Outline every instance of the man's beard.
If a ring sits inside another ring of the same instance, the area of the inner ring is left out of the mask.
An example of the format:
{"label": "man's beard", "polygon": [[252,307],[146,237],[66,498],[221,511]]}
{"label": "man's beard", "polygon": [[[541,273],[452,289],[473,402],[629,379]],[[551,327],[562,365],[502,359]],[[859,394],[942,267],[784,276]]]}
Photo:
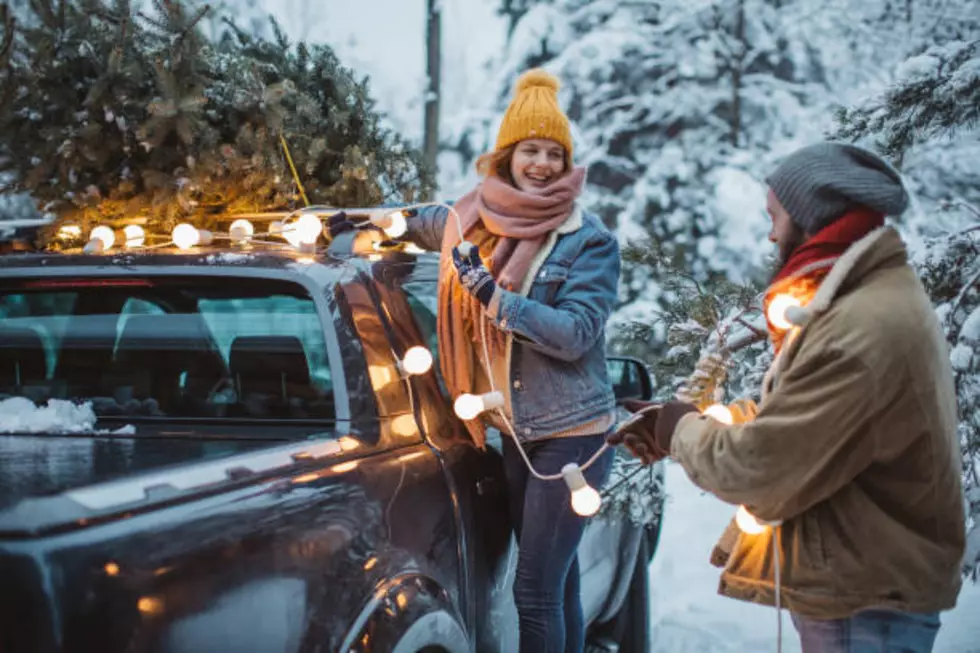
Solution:
{"label": "man's beard", "polygon": [[795,252],[805,243],[806,237],[802,229],[794,227],[789,239],[785,242],[779,244],[779,257],[770,279],[771,284],[790,260]]}

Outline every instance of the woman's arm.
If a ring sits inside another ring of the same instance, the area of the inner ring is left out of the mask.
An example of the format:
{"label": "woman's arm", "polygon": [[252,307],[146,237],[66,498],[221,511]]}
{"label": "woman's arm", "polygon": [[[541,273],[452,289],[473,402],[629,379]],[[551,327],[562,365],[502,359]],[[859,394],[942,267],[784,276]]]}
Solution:
{"label": "woman's arm", "polygon": [[[437,252],[441,250],[444,231],[450,218],[448,209],[443,206],[427,206],[417,209],[416,213],[406,218],[407,230],[402,238],[411,242],[424,249]],[[455,229],[455,224],[450,226]]]}
{"label": "woman's arm", "polygon": [[576,361],[588,352],[602,336],[608,319],[616,303],[621,263],[618,243],[611,234],[603,233],[588,243],[573,263],[567,280],[563,283],[551,306],[498,287],[487,314],[498,328],[514,334],[515,339],[551,357],[566,361]]}

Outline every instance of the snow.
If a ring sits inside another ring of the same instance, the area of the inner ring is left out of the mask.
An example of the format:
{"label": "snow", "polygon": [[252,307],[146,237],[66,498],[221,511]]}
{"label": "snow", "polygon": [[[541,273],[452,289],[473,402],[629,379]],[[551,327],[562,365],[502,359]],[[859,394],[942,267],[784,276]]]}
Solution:
{"label": "snow", "polygon": [[35,405],[33,401],[23,397],[13,397],[0,401],[0,433],[75,433],[92,431],[96,418],[90,403],[76,404],[69,401],[55,399],[49,400],[46,406],[40,407]]}
{"label": "snow", "polygon": [[[45,406],[38,406],[32,401],[24,397],[13,397],[0,400],[0,433],[39,434],[92,433],[105,434],[111,431],[95,430],[96,417],[90,402],[78,404],[68,401],[50,398]],[[126,425],[110,433],[116,435],[133,435],[137,431],[133,425]]]}
{"label": "snow", "polygon": [[[717,592],[720,570],[707,562],[713,546],[734,514],[735,508],[702,491],[691,483],[679,465],[668,461],[666,471],[666,488],[668,496],[659,546],[650,568],[651,653],[743,653],[747,651],[776,651],[777,616],[774,609],[722,597]],[[941,615],[942,625],[933,653],[980,653],[980,586],[966,581],[956,609]],[[799,653],[800,646],[789,615],[783,612],[783,653]]]}

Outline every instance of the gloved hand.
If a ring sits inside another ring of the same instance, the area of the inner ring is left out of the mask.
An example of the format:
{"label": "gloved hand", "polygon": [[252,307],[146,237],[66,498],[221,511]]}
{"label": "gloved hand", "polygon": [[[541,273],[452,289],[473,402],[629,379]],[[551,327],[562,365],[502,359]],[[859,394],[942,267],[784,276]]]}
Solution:
{"label": "gloved hand", "polygon": [[678,423],[683,416],[691,412],[699,412],[693,404],[675,401],[659,405],[646,402],[628,401],[623,405],[635,415],[619,426],[616,431],[606,438],[611,445],[623,444],[645,464],[654,463],[670,455],[672,437]]}
{"label": "gloved hand", "polygon": [[480,258],[478,247],[472,246],[468,256],[461,255],[458,246],[452,249],[453,262],[456,268],[459,280],[464,289],[477,299],[484,307],[488,306],[495,292],[497,285],[491,273],[483,264]]}
{"label": "gloved hand", "polygon": [[327,225],[329,238],[332,240],[341,234],[356,229],[354,223],[349,220],[346,212],[341,211],[330,216]]}

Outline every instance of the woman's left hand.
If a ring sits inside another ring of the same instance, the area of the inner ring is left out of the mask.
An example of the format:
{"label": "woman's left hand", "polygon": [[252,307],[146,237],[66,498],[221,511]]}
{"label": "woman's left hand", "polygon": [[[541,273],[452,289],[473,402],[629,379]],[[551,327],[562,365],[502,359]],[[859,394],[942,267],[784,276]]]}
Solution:
{"label": "woman's left hand", "polygon": [[457,246],[452,249],[453,262],[456,268],[460,284],[485,307],[488,306],[496,290],[496,283],[491,273],[483,264],[477,247],[472,245],[468,256],[461,254]]}

